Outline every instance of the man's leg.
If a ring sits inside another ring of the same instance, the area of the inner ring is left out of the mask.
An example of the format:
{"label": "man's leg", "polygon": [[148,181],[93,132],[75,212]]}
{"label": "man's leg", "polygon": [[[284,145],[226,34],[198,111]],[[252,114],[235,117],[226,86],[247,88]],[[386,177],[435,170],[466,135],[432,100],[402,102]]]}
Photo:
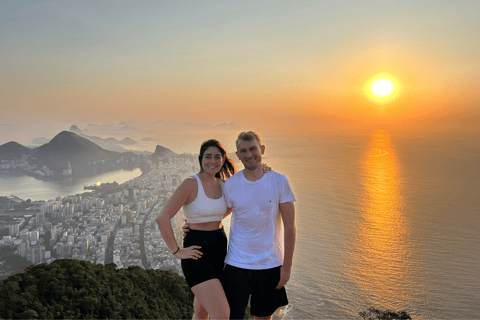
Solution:
{"label": "man's leg", "polygon": [[285,286],[280,289],[275,289],[280,279],[280,267],[254,271],[252,290],[252,295],[250,303],[251,305],[251,312],[255,317],[255,319],[271,319],[272,316],[276,309],[282,306],[288,305],[288,299],[286,293]]}
{"label": "man's leg", "polygon": [[234,267],[227,264],[225,267],[222,282],[230,308],[230,319],[244,319],[245,311],[251,291],[251,270]]}

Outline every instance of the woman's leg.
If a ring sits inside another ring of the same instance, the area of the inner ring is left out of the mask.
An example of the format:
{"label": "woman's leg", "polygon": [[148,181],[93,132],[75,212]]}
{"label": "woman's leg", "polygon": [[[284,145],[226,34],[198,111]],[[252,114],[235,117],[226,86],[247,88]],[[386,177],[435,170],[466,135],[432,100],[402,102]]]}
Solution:
{"label": "woman's leg", "polygon": [[201,320],[208,319],[208,313],[205,308],[204,308],[196,297],[194,297],[194,314],[192,320]]}
{"label": "woman's leg", "polygon": [[211,319],[229,319],[230,313],[230,309],[222,286],[219,280],[215,278],[216,279],[211,279],[196,285],[191,288],[192,292],[196,295],[194,296],[207,312]]}

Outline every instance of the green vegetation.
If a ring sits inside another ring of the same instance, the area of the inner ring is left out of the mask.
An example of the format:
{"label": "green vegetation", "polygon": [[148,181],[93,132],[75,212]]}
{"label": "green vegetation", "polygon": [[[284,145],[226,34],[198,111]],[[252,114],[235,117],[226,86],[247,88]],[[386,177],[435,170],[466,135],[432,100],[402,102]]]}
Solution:
{"label": "green vegetation", "polygon": [[24,273],[12,275],[6,279],[0,281],[0,318],[7,319],[47,319],[105,319],[109,318],[172,319],[187,319],[193,316],[193,294],[183,278],[169,271],[153,270],[144,270],[139,267],[130,267],[126,269],[116,269],[116,264],[98,265],[85,261],[64,259],[66,260],[56,260],[50,264],[43,264],[28,267]]}

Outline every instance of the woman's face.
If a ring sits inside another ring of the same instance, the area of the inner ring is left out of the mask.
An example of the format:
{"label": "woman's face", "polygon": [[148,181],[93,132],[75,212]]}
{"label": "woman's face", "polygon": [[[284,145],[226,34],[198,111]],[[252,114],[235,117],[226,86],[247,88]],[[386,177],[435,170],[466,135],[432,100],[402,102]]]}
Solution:
{"label": "woman's face", "polygon": [[205,152],[202,159],[202,168],[204,172],[211,174],[215,174],[219,172],[220,171],[223,164],[224,160],[220,151],[217,147],[209,147]]}

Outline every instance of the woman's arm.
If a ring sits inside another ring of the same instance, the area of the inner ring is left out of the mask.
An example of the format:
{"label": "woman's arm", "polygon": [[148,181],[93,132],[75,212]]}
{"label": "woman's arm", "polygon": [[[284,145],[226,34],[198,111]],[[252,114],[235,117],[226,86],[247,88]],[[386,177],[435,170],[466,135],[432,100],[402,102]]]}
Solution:
{"label": "woman's arm", "polygon": [[179,249],[179,247],[175,239],[173,230],[171,220],[184,204],[187,204],[194,193],[196,186],[196,180],[192,179],[186,179],[175,191],[172,195],[156,220],[165,243],[172,252],[176,252],[175,256],[180,259],[193,258],[195,259],[201,257],[201,252],[195,249],[201,248],[198,246],[192,246],[188,248]]}

